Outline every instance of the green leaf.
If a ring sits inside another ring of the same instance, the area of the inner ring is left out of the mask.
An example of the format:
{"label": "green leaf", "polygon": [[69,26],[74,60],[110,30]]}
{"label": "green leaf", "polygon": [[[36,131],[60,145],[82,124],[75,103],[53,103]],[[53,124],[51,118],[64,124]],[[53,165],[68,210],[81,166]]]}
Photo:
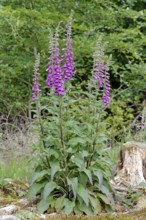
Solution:
{"label": "green leaf", "polygon": [[38,205],[37,207],[38,211],[38,212],[43,213],[45,212],[43,211],[45,211],[49,208],[50,204],[49,202],[42,200],[41,200]]}
{"label": "green leaf", "polygon": [[89,203],[89,193],[87,189],[86,190],[82,184],[78,184],[78,195],[79,195],[88,207]]}
{"label": "green leaf", "polygon": [[84,150],[81,152],[81,154],[83,158],[89,156],[89,152]]}
{"label": "green leaf", "polygon": [[94,215],[94,213],[91,208],[91,206],[87,206],[84,202],[83,204],[80,204],[78,208],[80,209],[78,210],[80,210],[89,216]]}
{"label": "green leaf", "polygon": [[76,125],[76,121],[74,120],[69,120],[65,122],[65,126],[67,127],[71,127],[71,128],[75,126]]}
{"label": "green leaf", "polygon": [[80,137],[77,137],[70,139],[68,143],[69,145],[74,146],[75,146],[79,144],[84,144],[85,142],[86,141],[82,138]]}
{"label": "green leaf", "polygon": [[79,169],[80,172],[84,172],[87,176],[91,184],[93,184],[92,178],[92,174],[91,171],[85,168]]}
{"label": "green leaf", "polygon": [[56,199],[55,203],[55,207],[57,212],[60,212],[64,206],[64,202],[65,196],[64,194],[63,196]]}
{"label": "green leaf", "polygon": [[77,165],[75,166],[78,166],[80,168],[84,167],[84,160],[80,154],[75,155],[74,157],[74,154],[71,158],[71,161]]}
{"label": "green leaf", "polygon": [[98,213],[98,205],[97,198],[90,195],[89,198],[93,212],[94,212],[94,215],[97,215]]}
{"label": "green leaf", "polygon": [[65,197],[64,201],[63,205],[64,203],[64,207],[63,211],[68,215],[72,212],[75,205],[75,202],[74,201],[70,201],[70,200],[66,198]]}
{"label": "green leaf", "polygon": [[110,204],[113,208],[115,204],[114,201],[113,197],[109,190],[106,186],[102,185],[101,188],[101,192],[105,194],[110,201]]}
{"label": "green leaf", "polygon": [[82,172],[79,172],[79,181],[82,185],[86,187],[87,184],[89,180],[86,174]]}
{"label": "green leaf", "polygon": [[53,181],[54,176],[56,173],[56,172],[60,170],[60,166],[58,161],[52,161],[50,162],[51,170],[51,181]]}
{"label": "green leaf", "polygon": [[97,193],[97,195],[105,204],[110,205],[111,205],[110,199],[108,198],[104,195],[100,193]]}
{"label": "green leaf", "polygon": [[74,208],[74,213],[77,215],[82,215],[82,212],[79,208],[80,205],[79,202],[76,202],[76,204]]}
{"label": "green leaf", "polygon": [[102,185],[101,188],[101,192],[103,193],[108,197],[110,197],[111,193],[110,193],[108,188],[106,186]]}
{"label": "green leaf", "polygon": [[49,147],[46,151],[47,155],[52,156],[54,156],[57,160],[59,157],[59,156],[58,152],[50,148]]}
{"label": "green leaf", "polygon": [[41,200],[38,205],[37,207],[39,212],[41,213],[45,213],[43,212],[45,211],[50,207],[48,206],[54,207],[54,200],[53,196],[51,196],[45,200],[41,199]]}
{"label": "green leaf", "polygon": [[44,182],[40,183],[33,183],[29,189],[27,195],[29,199],[30,197],[30,199],[37,195],[37,194],[41,192],[41,189],[45,186],[46,182],[45,180]]}
{"label": "green leaf", "polygon": [[[98,207],[98,211],[100,213],[102,211],[102,204],[99,198],[97,197],[97,207]],[[97,196],[97,195],[96,195]]]}
{"label": "green leaf", "polygon": [[74,196],[74,199],[76,199],[76,197],[78,189],[78,178],[76,177],[74,178],[67,178],[67,182],[69,186],[70,185],[72,188]]}
{"label": "green leaf", "polygon": [[30,178],[30,184],[33,184],[37,179],[37,181],[47,174],[49,174],[49,170],[44,170],[40,172],[37,172],[33,173],[31,177]]}
{"label": "green leaf", "polygon": [[93,172],[96,177],[97,177],[99,182],[98,187],[99,185],[99,191],[101,188],[101,186],[103,182],[103,175],[101,171],[99,170],[94,170]]}
{"label": "green leaf", "polygon": [[58,187],[56,183],[52,181],[50,181],[50,182],[46,184],[42,195],[44,201],[48,200],[47,199],[47,198],[54,189]]}

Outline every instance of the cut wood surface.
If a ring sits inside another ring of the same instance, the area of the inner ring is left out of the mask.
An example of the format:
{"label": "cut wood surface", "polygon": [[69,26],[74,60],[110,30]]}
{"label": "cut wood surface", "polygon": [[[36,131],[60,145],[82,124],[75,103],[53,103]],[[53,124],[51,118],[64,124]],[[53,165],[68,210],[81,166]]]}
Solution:
{"label": "cut wood surface", "polygon": [[124,148],[121,150],[120,155],[121,153],[120,161],[120,165],[118,170],[117,175],[114,180],[118,182],[116,183],[123,184],[123,185],[128,184],[131,186],[137,186],[142,182],[146,182],[146,142],[136,142],[132,141],[124,144]]}

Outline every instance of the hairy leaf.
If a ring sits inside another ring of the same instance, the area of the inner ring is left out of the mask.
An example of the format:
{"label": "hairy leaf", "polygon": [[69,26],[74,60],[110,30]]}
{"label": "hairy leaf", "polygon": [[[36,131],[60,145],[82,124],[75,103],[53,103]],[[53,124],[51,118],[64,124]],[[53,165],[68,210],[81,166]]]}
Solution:
{"label": "hairy leaf", "polygon": [[52,161],[50,162],[51,170],[51,181],[53,181],[54,176],[56,173],[56,172],[60,170],[60,166],[58,161],[54,160],[56,161]]}
{"label": "hairy leaf", "polygon": [[64,206],[64,203],[65,195],[62,196],[56,199],[55,203],[55,207],[57,212],[61,211]]}
{"label": "hairy leaf", "polygon": [[85,173],[87,176],[91,184],[93,184],[92,175],[91,171],[85,168],[81,168],[81,170],[79,167],[79,171]]}
{"label": "hairy leaf", "polygon": [[28,198],[32,198],[38,194],[38,192],[39,194],[45,185],[46,183],[46,181],[41,182],[43,183],[33,183],[29,189],[27,194]]}
{"label": "hairy leaf", "polygon": [[97,177],[99,182],[98,186],[99,184],[99,189],[101,189],[101,186],[103,182],[103,175],[101,171],[99,170],[94,170],[93,172],[96,177]]}
{"label": "hairy leaf", "polygon": [[43,177],[46,175],[50,175],[49,170],[43,170],[40,172],[34,172],[30,178],[30,184],[32,184],[36,181],[38,181]]}
{"label": "hairy leaf", "polygon": [[78,189],[78,178],[76,177],[74,178],[67,178],[67,182],[69,186],[70,185],[72,188],[74,196],[74,199],[76,199],[76,197]]}
{"label": "hairy leaf", "polygon": [[77,195],[79,195],[82,199],[86,205],[87,207],[89,204],[89,193],[87,189],[85,189],[83,185],[79,184],[78,185],[78,190]]}
{"label": "hairy leaf", "polygon": [[59,186],[55,183],[57,182],[50,181],[50,182],[46,184],[44,189],[43,192],[42,197],[45,202],[47,199],[47,198],[54,189],[58,187]]}
{"label": "hairy leaf", "polygon": [[75,205],[75,202],[74,201],[70,201],[70,200],[65,198],[64,201],[63,205],[64,203],[64,209],[63,210],[67,215],[71,214]]}
{"label": "hairy leaf", "polygon": [[91,196],[90,194],[89,198],[91,205],[91,207],[94,213],[94,215],[97,215],[99,210],[98,209],[98,205],[97,198],[95,196]]}
{"label": "hairy leaf", "polygon": [[89,206],[84,203],[82,204],[80,204],[78,208],[79,208],[79,210],[86,214],[90,216],[93,215],[94,215],[94,213],[91,207],[92,206]]}

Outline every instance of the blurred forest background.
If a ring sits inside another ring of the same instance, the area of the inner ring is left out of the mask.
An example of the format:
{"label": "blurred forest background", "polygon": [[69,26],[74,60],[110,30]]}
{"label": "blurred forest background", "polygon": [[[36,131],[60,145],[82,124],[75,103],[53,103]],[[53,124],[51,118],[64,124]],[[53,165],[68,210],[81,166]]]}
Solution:
{"label": "blurred forest background", "polygon": [[96,42],[99,36],[103,34],[103,40],[106,44],[105,54],[108,55],[112,54],[112,64],[110,68],[110,78],[112,90],[111,104],[108,110],[108,117],[106,120],[110,126],[110,136],[116,136],[118,131],[124,130],[142,110],[146,104],[146,10],[146,0],[0,0],[0,37],[1,41],[0,46],[0,113],[1,121],[7,120],[12,121],[19,119],[18,121],[30,116],[30,110],[32,91],[31,93],[33,70],[36,51],[41,53],[41,64],[40,68],[41,78],[41,84],[45,86],[46,71],[49,46],[49,28],[54,30],[59,22],[62,21],[60,35],[63,41],[65,34],[65,25],[72,11],[74,12],[73,19],[73,39],[74,57],[76,73],[74,83],[78,89],[83,88],[86,80],[90,77],[93,63],[93,53]]}

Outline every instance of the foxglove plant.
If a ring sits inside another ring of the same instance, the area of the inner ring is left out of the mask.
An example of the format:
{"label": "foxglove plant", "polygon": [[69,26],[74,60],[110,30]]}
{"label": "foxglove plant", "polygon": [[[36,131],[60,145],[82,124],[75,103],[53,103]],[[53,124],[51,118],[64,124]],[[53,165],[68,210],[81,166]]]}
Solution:
{"label": "foxglove plant", "polygon": [[[108,104],[109,88],[108,64],[106,68],[103,60],[104,50],[96,50],[94,57],[94,69],[91,84],[91,93],[82,91],[78,92],[74,91],[65,92],[64,87],[66,82],[74,75],[74,71],[71,34],[71,23],[68,27],[67,41],[65,52],[61,58],[60,53],[57,28],[55,36],[51,35],[50,40],[50,55],[47,69],[48,73],[46,81],[47,86],[54,91],[47,94],[47,101],[43,107],[49,116],[38,121],[41,123],[42,143],[44,146],[40,152],[35,162],[36,169],[31,178],[31,185],[28,194],[31,198],[36,195],[41,195],[38,207],[39,211],[43,212],[50,208],[52,208],[59,212],[63,211],[67,214],[73,213],[77,214],[84,213],[88,215],[96,215],[100,212],[101,206],[108,207],[114,207],[114,203],[112,193],[112,189],[109,182],[110,174],[110,166],[111,166],[107,152],[103,148],[104,144],[107,139],[105,132],[105,124],[100,122],[103,116],[100,106],[101,102],[97,100],[97,83],[99,88],[103,88],[104,92],[104,104]],[[42,97],[41,101],[45,103],[46,99]],[[39,117],[43,116],[39,113]],[[39,112],[41,114],[41,107]]]}
{"label": "foxglove plant", "polygon": [[34,67],[34,72],[33,85],[32,89],[33,93],[32,96],[32,100],[36,100],[38,96],[41,91],[39,81],[39,71],[38,73],[39,69],[40,59],[40,54],[38,53],[36,57],[36,59]]}

